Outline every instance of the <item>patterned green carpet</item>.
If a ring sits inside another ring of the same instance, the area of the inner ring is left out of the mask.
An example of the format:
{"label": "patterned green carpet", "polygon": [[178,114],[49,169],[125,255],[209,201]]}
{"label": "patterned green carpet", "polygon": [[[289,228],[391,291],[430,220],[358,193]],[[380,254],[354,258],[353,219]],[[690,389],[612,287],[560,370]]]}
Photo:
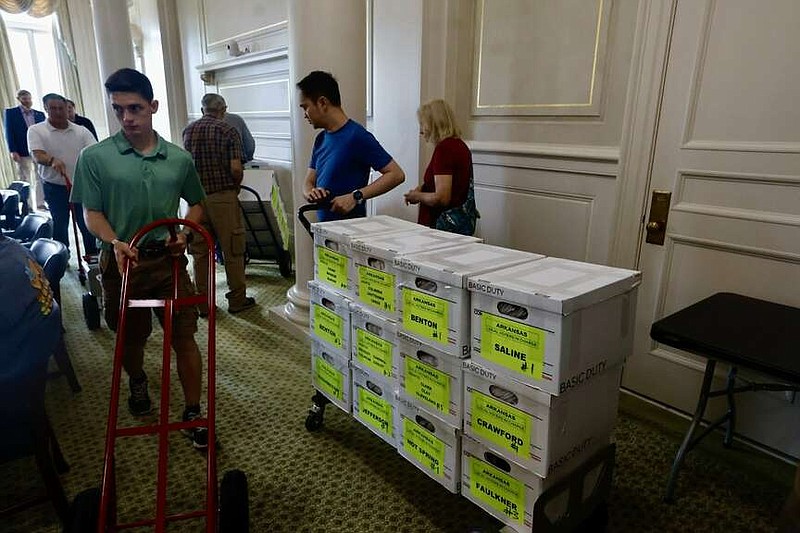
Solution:
{"label": "patterned green carpet", "polygon": [[[269,307],[282,303],[290,282],[282,279],[271,265],[248,266],[249,292],[256,297],[259,307],[235,316],[220,311],[217,324],[218,432],[223,447],[218,454],[219,472],[238,467],[248,474],[252,532],[467,532],[472,526],[498,532],[500,525],[466,499],[450,494],[419,471],[353,419],[329,405],[322,432],[307,433],[304,422],[312,392],[308,349],[272,324],[267,318]],[[624,396],[617,428],[618,464],[610,501],[610,532],[697,531],[753,532],[774,530],[776,517],[791,482],[792,468],[764,457],[739,445],[728,451],[710,443],[690,455],[680,480],[678,504],[670,506],[660,502],[667,472],[685,425]],[[67,344],[84,391],[74,396],[62,377],[48,385],[48,411],[71,470],[61,478],[70,499],[84,488],[99,486],[109,394],[113,335],[105,328],[91,333],[86,329],[80,308],[81,289],[74,270],[68,271],[62,285]],[[121,521],[145,517],[153,512],[156,447],[154,438],[124,440],[118,451],[119,511]],[[169,511],[193,509],[203,501],[205,459],[177,434],[170,444]],[[0,466],[0,507],[20,494],[36,491],[40,486],[32,458]],[[50,532],[60,530],[50,504],[43,504],[0,522],[0,532]],[[157,327],[149,347],[146,365],[155,401],[159,397],[160,331]],[[203,531],[202,524],[193,521],[169,531]],[[172,417],[179,418],[183,402],[172,401]],[[181,398],[177,380],[172,386],[172,398]],[[224,273],[217,298],[224,302]],[[136,423],[121,409],[123,424]],[[204,329],[197,340],[205,343]]]}

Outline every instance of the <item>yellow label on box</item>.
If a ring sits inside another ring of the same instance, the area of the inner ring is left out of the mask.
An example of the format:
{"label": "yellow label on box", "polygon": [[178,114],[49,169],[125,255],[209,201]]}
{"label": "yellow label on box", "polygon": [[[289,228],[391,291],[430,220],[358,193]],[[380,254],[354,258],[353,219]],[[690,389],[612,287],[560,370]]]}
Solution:
{"label": "yellow label on box", "polygon": [[320,339],[327,342],[338,349],[344,348],[344,319],[332,311],[321,305],[313,303],[314,321],[314,334]]}
{"label": "yellow label on box", "polygon": [[403,286],[402,290],[403,304],[403,327],[411,332],[433,340],[446,345],[448,341],[448,324],[449,302],[440,298],[429,295]]}
{"label": "yellow label on box", "polygon": [[392,413],[392,405],[380,397],[368,390],[362,387],[358,387],[359,398],[359,418],[385,435],[391,436],[391,432],[393,420]]}
{"label": "yellow label on box", "polygon": [[470,493],[480,501],[485,503],[511,520],[520,525],[524,524],[525,502],[525,485],[496,467],[474,457],[468,457],[470,482]]}
{"label": "yellow label on box", "polygon": [[273,183],[271,190],[271,203],[272,209],[278,224],[278,228],[281,235],[282,247],[288,251],[289,247],[290,233],[286,216],[280,196],[277,184]]}
{"label": "yellow label on box", "polygon": [[386,377],[392,377],[392,359],[393,345],[389,342],[365,330],[358,328],[356,331],[356,358],[370,368]]}
{"label": "yellow label on box", "polygon": [[442,413],[449,414],[450,384],[450,376],[447,374],[421,362],[410,356],[405,356],[405,368],[404,389],[411,396],[427,404]]}
{"label": "yellow label on box", "polygon": [[471,397],[471,415],[470,420],[473,432],[478,436],[502,447],[522,458],[529,458],[529,452],[533,422],[532,416],[480,392],[467,389]]}
{"label": "yellow label on box", "polygon": [[317,387],[330,398],[336,399],[340,401],[344,401],[344,375],[322,358],[316,356],[315,366]]}
{"label": "yellow label on box", "polygon": [[323,246],[317,245],[317,278],[322,281],[338,289],[347,289],[348,284],[347,273],[347,262],[348,260],[346,256],[333,251]]}
{"label": "yellow label on box", "polygon": [[536,379],[542,379],[542,373],[545,349],[546,331],[485,312],[481,315],[481,357],[519,374]]}
{"label": "yellow label on box", "polygon": [[429,432],[413,421],[404,417],[403,420],[403,448],[430,472],[438,477],[444,477],[445,450],[445,446],[444,442],[437,438]]}
{"label": "yellow label on box", "polygon": [[362,265],[358,265],[358,287],[359,299],[363,302],[371,306],[390,313],[395,313],[395,276],[385,272]]}

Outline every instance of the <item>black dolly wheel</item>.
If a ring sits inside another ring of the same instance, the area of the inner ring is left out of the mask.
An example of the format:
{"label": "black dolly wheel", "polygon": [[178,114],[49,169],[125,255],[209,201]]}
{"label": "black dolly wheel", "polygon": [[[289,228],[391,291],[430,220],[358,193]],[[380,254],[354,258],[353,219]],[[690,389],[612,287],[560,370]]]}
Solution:
{"label": "black dolly wheel", "polygon": [[248,487],[246,475],[239,469],[226,472],[220,485],[219,502],[219,533],[249,533],[249,504]]}
{"label": "black dolly wheel", "polygon": [[71,508],[70,521],[65,531],[67,533],[80,533],[97,531],[101,493],[99,488],[91,488],[80,492],[75,498]]}
{"label": "black dolly wheel", "polygon": [[85,286],[86,285],[87,277],[85,273],[84,273],[82,269],[79,273],[79,279],[81,286]]}
{"label": "black dolly wheel", "polygon": [[279,271],[282,277],[286,278],[290,278],[292,273],[292,262],[291,255],[288,251],[284,251],[278,254],[278,259]]}
{"label": "black dolly wheel", "polygon": [[83,310],[85,321],[89,330],[95,330],[100,328],[100,312],[99,305],[96,298],[90,293],[84,293],[82,298]]}
{"label": "black dolly wheel", "polygon": [[306,429],[310,432],[315,432],[321,429],[323,422],[323,412],[318,412],[310,411],[305,421],[305,425]]}

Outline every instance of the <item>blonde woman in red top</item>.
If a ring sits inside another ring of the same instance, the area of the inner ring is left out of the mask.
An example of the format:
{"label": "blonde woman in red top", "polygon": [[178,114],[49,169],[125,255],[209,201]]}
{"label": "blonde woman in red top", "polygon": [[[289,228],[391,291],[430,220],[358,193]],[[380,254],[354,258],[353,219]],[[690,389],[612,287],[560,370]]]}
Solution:
{"label": "blonde woman in red top", "polygon": [[471,152],[461,137],[461,132],[455,121],[453,110],[444,100],[439,99],[423,104],[417,112],[421,135],[425,141],[435,144],[434,153],[424,175],[423,183],[403,196],[407,204],[419,204],[418,224],[456,233],[471,235],[475,232],[475,222],[479,215],[475,207],[473,187],[473,173]]}

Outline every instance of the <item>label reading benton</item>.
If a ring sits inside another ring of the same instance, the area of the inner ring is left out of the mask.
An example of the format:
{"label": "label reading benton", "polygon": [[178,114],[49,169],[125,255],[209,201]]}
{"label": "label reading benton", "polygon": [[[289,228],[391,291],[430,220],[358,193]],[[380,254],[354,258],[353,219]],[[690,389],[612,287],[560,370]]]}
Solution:
{"label": "label reading benton", "polygon": [[356,358],[372,369],[378,372],[385,377],[392,377],[392,357],[393,345],[389,342],[365,330],[358,328],[356,331]]}
{"label": "label reading benton", "polygon": [[314,334],[320,339],[330,344],[336,348],[341,349],[344,347],[344,322],[343,318],[321,305],[313,303],[314,323]]}
{"label": "label reading benton", "polygon": [[338,289],[347,289],[348,284],[347,275],[347,257],[322,246],[317,245],[318,256],[317,269],[317,278],[322,281]]}
{"label": "label reading benton", "polygon": [[430,472],[438,477],[444,477],[445,449],[445,444],[439,439],[410,419],[403,417],[403,448]]}
{"label": "label reading benton", "polygon": [[489,396],[474,390],[467,390],[471,397],[471,426],[475,434],[512,452],[519,457],[528,459],[530,455],[531,430],[533,426],[533,417],[520,410],[503,403]]}
{"label": "label reading benton", "polygon": [[371,306],[382,310],[389,313],[395,313],[395,276],[385,272],[362,265],[358,265],[358,285],[359,299],[363,302]]}
{"label": "label reading benton", "polygon": [[344,401],[343,374],[322,358],[317,357],[315,362],[316,384],[320,390],[331,398],[334,398],[340,401]]}
{"label": "label reading benton", "polygon": [[405,356],[405,369],[404,388],[409,395],[424,402],[438,411],[445,414],[449,413],[450,385],[450,376],[447,374],[421,362],[410,356]]}
{"label": "label reading benton", "polygon": [[403,304],[403,327],[411,332],[433,340],[446,345],[448,341],[448,322],[449,302],[444,300],[403,286],[402,290]]}
{"label": "label reading benton", "polygon": [[524,484],[497,468],[472,456],[468,457],[470,481],[470,493],[478,499],[504,515],[517,524],[523,525],[525,508],[525,488]]}
{"label": "label reading benton", "polygon": [[388,402],[363,387],[358,387],[359,413],[359,418],[386,436],[391,437],[392,419],[392,405]]}
{"label": "label reading benton", "polygon": [[547,332],[537,328],[488,313],[484,312],[481,317],[481,357],[519,374],[536,379],[542,379],[542,373],[545,349],[545,339]]}

